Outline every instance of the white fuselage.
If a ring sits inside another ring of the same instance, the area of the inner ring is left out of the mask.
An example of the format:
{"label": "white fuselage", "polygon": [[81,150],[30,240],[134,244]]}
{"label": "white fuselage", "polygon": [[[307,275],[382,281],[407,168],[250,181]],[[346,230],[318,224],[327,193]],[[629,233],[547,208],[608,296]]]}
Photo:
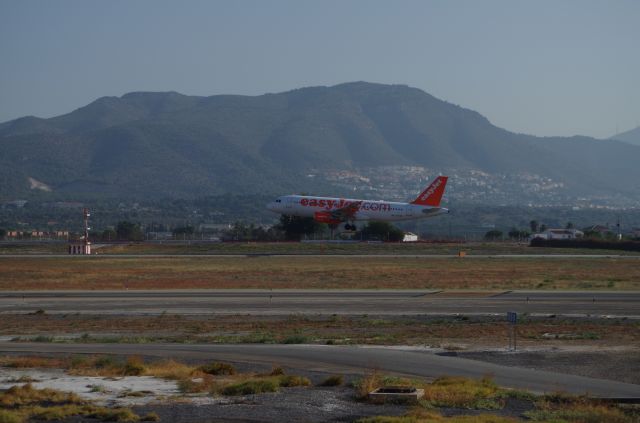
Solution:
{"label": "white fuselage", "polygon": [[294,195],[280,196],[274,201],[268,204],[267,208],[275,213],[305,217],[314,217],[317,212],[329,212],[342,209],[353,203],[361,202],[357,210],[348,221],[364,220],[387,221],[398,221],[425,218],[448,213],[446,208],[426,206],[400,202],[378,201],[323,197]]}

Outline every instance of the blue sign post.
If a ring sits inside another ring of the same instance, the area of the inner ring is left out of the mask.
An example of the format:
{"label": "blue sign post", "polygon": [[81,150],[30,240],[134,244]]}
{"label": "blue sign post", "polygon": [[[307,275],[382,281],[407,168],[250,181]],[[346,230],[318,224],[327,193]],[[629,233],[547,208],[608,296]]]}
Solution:
{"label": "blue sign post", "polygon": [[517,312],[507,312],[507,320],[509,323],[509,351],[516,351],[517,347],[517,339],[516,341],[517,335],[516,327],[517,321]]}

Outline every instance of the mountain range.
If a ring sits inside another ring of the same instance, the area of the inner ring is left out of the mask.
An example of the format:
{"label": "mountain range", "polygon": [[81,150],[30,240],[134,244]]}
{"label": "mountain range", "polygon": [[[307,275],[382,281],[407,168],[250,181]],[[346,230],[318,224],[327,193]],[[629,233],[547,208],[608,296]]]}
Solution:
{"label": "mountain range", "polygon": [[183,198],[231,192],[251,194],[301,192],[330,193],[331,185],[306,176],[320,169],[349,169],[384,166],[420,166],[437,169],[474,169],[499,174],[532,173],[561,182],[567,190],[580,194],[638,196],[640,192],[640,147],[616,140],[600,140],[587,137],[538,137],[510,132],[495,126],[477,112],[440,100],[421,90],[407,86],[354,82],[328,87],[308,87],[281,93],[256,96],[220,95],[205,97],[184,95],[174,92],[134,92],[118,97],[103,97],[68,114],[47,119],[28,116],[0,124],[0,199],[46,196],[71,199],[101,196],[116,198]]}
{"label": "mountain range", "polygon": [[628,143],[640,146],[640,126],[625,132],[619,133],[609,138],[611,139],[623,141]]}

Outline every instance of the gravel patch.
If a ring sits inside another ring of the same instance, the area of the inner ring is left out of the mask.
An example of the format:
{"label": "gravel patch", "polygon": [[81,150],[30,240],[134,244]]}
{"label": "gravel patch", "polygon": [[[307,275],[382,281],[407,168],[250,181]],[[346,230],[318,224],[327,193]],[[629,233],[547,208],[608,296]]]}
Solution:
{"label": "gravel patch", "polygon": [[287,388],[275,393],[228,398],[224,403],[198,405],[181,403],[151,404],[133,408],[136,413],[143,415],[152,411],[158,414],[162,420],[179,423],[224,422],[241,422],[266,423],[287,421],[298,422],[351,422],[362,417],[377,415],[403,415],[409,408],[405,405],[388,404],[378,405],[355,401],[352,389],[344,387],[338,388],[328,388],[312,387],[310,388]]}

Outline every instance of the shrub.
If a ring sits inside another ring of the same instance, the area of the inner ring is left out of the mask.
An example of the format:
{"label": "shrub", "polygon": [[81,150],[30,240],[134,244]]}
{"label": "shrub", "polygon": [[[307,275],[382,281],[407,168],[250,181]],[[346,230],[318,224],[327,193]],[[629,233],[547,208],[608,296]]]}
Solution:
{"label": "shrub", "polygon": [[124,368],[123,372],[125,376],[137,376],[141,375],[145,372],[145,368],[143,360],[139,357],[136,356],[128,358]]}
{"label": "shrub", "polygon": [[369,393],[382,386],[382,379],[376,370],[375,371],[365,374],[363,378],[359,380],[354,382],[354,386],[356,389],[358,398],[363,399],[367,398]]}
{"label": "shrub", "polygon": [[324,381],[320,383],[320,386],[339,386],[343,384],[344,382],[344,377],[341,375],[334,375],[327,377]]}
{"label": "shrub", "polygon": [[157,422],[160,421],[160,418],[158,414],[154,412],[150,412],[141,418],[141,421],[153,422]]}
{"label": "shrub", "polygon": [[253,380],[230,385],[226,387],[222,390],[222,394],[231,396],[242,395],[258,394],[266,392],[277,392],[279,387],[278,381],[271,379],[263,379],[261,380]]}
{"label": "shrub", "polygon": [[0,423],[23,423],[25,419],[20,413],[13,411],[0,409]]}
{"label": "shrub", "polygon": [[284,375],[279,377],[278,382],[280,386],[285,387],[305,386],[309,386],[312,384],[308,378],[300,376],[290,375],[286,376]]}
{"label": "shrub", "polygon": [[146,370],[145,374],[156,377],[176,380],[180,380],[188,378],[194,373],[194,368],[185,364],[171,360],[165,360],[148,364]]}
{"label": "shrub", "polygon": [[13,386],[4,392],[0,394],[0,406],[7,407],[16,407],[33,405],[37,405],[41,403],[46,403],[47,405],[68,404],[80,404],[85,402],[80,397],[72,393],[63,392],[52,389],[36,389],[30,384],[26,384],[22,386]]}
{"label": "shrub", "polygon": [[96,418],[108,422],[114,422],[131,423],[138,422],[141,418],[130,409],[126,408],[117,408],[111,409],[103,407],[100,407],[88,415],[88,417]]}
{"label": "shrub", "polygon": [[500,390],[496,384],[489,378],[484,378],[480,380],[476,380],[459,377],[440,377],[424,387],[425,391],[424,400],[433,406],[442,407],[470,408],[483,409],[497,409],[501,408],[503,404],[499,395]]}
{"label": "shrub", "polygon": [[275,366],[277,367],[273,367],[271,371],[268,375],[271,376],[280,376],[285,374],[285,372],[283,368],[279,366]]}
{"label": "shrub", "polygon": [[306,336],[302,335],[292,335],[283,339],[282,342],[284,344],[301,344],[306,343],[308,342],[308,338]]}
{"label": "shrub", "polygon": [[234,366],[227,363],[215,362],[208,365],[204,365],[198,368],[198,370],[211,375],[233,375],[237,372]]}

